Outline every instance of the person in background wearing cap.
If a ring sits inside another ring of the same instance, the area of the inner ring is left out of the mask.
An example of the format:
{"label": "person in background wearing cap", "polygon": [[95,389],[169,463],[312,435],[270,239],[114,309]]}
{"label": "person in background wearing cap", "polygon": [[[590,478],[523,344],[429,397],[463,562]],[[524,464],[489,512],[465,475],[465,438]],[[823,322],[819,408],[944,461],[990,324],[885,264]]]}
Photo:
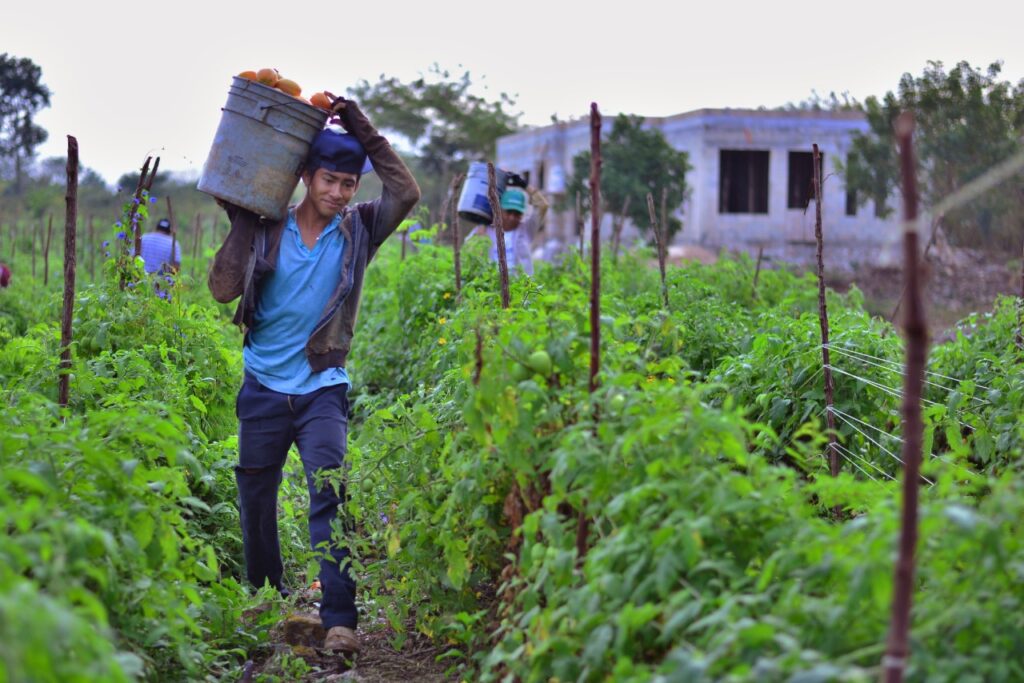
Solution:
{"label": "person in background wearing cap", "polygon": [[160,273],[174,273],[179,269],[181,261],[181,247],[172,234],[170,221],[166,218],[161,218],[156,225],[157,230],[141,235],[141,255],[144,261],[144,269],[147,274]]}
{"label": "person in background wearing cap", "polygon": [[[510,275],[516,275],[518,268],[531,277],[534,272],[531,253],[533,238],[543,221],[550,204],[540,191],[532,187],[525,189],[517,187],[507,187],[500,197],[500,204],[507,265]],[[490,258],[493,262],[498,263],[498,246],[496,229],[492,224],[485,229],[491,240]],[[529,197],[529,203],[535,210],[527,220],[523,220]]]}
{"label": "person in background wearing cap", "polygon": [[[339,481],[347,445],[349,377],[345,368],[355,326],[366,265],[421,197],[419,187],[407,167],[353,101],[337,98],[333,108],[343,129],[329,126],[315,137],[302,176],[306,196],[280,220],[271,220],[222,201],[232,225],[211,266],[207,281],[215,299],[223,303],[241,297],[234,319],[244,329],[243,357],[245,370],[236,410],[239,421],[239,461],[236,472],[247,579],[258,588],[268,583],[286,595],[277,528],[277,495],[287,454],[292,443],[296,444],[305,470],[310,499],[309,526],[312,548],[322,553],[319,578],[322,590],[320,617],[327,634],[323,648],[354,656],[359,650],[355,582],[349,569],[348,550],[331,538],[344,502],[344,484]],[[384,186],[381,198],[351,205],[363,173],[374,170]],[[323,473],[332,477],[317,482]]]}
{"label": "person in background wearing cap", "polygon": [[0,263],[0,288],[6,288],[9,286],[11,277],[11,272],[6,264]]}

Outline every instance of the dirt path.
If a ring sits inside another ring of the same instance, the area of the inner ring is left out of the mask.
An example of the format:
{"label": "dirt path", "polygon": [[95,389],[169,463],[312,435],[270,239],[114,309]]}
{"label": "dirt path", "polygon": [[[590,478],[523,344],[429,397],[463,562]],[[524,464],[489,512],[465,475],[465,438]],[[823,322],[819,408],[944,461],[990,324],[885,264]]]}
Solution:
{"label": "dirt path", "polygon": [[279,681],[291,683],[322,683],[343,682],[376,683],[401,683],[414,681],[420,683],[446,683],[459,680],[456,676],[445,674],[452,661],[438,662],[435,658],[443,652],[429,640],[410,629],[409,635],[400,651],[391,646],[395,633],[384,619],[369,619],[360,625],[359,634],[363,650],[353,663],[338,655],[324,653],[319,649],[324,637],[314,600],[318,596],[312,591],[303,591],[296,597],[294,609],[272,631],[269,646],[239,674],[242,683],[255,683],[259,681]]}

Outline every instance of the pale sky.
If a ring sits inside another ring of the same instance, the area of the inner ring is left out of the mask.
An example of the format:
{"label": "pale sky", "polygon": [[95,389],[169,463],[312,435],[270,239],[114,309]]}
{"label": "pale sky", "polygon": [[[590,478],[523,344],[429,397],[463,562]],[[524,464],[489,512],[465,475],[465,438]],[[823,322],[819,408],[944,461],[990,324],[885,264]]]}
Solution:
{"label": "pale sky", "polygon": [[1015,82],[1024,78],[1024,2],[1007,0],[814,2],[801,0],[746,2],[599,2],[434,0],[430,2],[231,2],[183,0],[167,2],[8,0],[0,14],[0,52],[31,59],[43,68],[43,82],[53,91],[52,106],[37,117],[51,137],[40,149],[40,158],[65,155],[67,133],[78,137],[82,162],[113,183],[122,173],[139,168],[147,154],[161,155],[161,168],[199,175],[234,74],[268,65],[300,83],[305,94],[325,89],[340,94],[360,79],[375,81],[381,73],[407,80],[427,71],[434,62],[456,73],[468,68],[484,96],[507,92],[516,97],[523,124],[546,125],[554,113],[563,118],[586,115],[593,100],[607,116],[621,111],[658,117],[704,107],[776,106],[805,99],[812,93],[848,92],[859,100],[895,89],[902,73],[920,74],[928,60],[942,60],[948,67],[963,59],[980,68],[1001,59],[1004,78]]}

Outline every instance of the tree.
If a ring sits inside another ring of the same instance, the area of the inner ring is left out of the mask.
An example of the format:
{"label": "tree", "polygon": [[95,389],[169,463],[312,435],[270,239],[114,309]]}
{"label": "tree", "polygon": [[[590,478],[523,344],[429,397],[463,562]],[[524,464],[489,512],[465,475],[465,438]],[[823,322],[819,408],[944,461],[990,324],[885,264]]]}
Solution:
{"label": "tree", "polygon": [[[893,124],[900,111],[912,109],[916,118],[915,150],[917,154],[921,200],[931,207],[1021,148],[1024,131],[1024,80],[1015,85],[999,78],[1001,63],[992,63],[984,73],[963,61],[947,73],[940,61],[929,62],[921,76],[902,75],[896,94],[890,91],[883,98],[867,97],[864,107],[870,131],[855,138],[843,169],[848,189],[855,191],[859,204],[872,199],[880,216],[893,212],[888,202],[899,183],[899,159]],[[1019,251],[1021,235],[1024,230],[1024,184],[1018,181],[992,189],[977,199],[942,216],[934,216],[953,244]]]}
{"label": "tree", "polygon": [[408,139],[418,160],[414,166],[423,191],[425,201],[430,205],[439,206],[452,175],[465,171],[470,160],[494,158],[497,138],[517,130],[519,115],[510,111],[516,102],[504,92],[494,102],[472,93],[472,79],[468,71],[456,76],[434,64],[428,74],[406,83],[382,74],[374,85],[364,79],[347,91],[379,128],[395,132]]}
{"label": "tree", "polygon": [[[620,114],[615,120],[610,134],[602,142],[601,154],[602,158],[601,184],[602,210],[612,215],[616,235],[627,218],[641,231],[651,227],[646,197],[650,192],[659,206],[664,191],[669,235],[673,235],[683,227],[681,221],[672,214],[683,204],[689,193],[685,175],[691,168],[687,152],[674,149],[659,130],[643,127],[643,117]],[[586,150],[573,157],[573,174],[567,189],[566,201],[575,201],[576,193],[580,193],[585,211],[589,210],[590,200],[589,184],[591,152]]]}
{"label": "tree", "polygon": [[46,140],[48,135],[44,129],[34,123],[33,118],[38,111],[50,104],[50,91],[41,81],[41,69],[28,58],[17,58],[4,53],[0,57],[0,156],[13,158],[15,179],[14,192],[20,194],[22,187],[22,178],[25,164],[33,157],[36,148]]}

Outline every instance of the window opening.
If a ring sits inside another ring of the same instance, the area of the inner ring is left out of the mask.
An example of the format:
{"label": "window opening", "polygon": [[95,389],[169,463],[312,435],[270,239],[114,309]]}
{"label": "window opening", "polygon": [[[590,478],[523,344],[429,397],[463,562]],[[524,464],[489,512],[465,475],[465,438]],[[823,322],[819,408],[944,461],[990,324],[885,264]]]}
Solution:
{"label": "window opening", "polygon": [[[789,155],[788,192],[788,209],[806,209],[814,196],[814,183],[813,152],[796,152],[790,151]],[[824,153],[819,154],[819,170],[822,180],[824,177],[823,171],[824,165]]]}
{"label": "window opening", "polygon": [[760,150],[730,150],[722,149],[720,153],[720,181],[719,194],[720,202],[719,213],[745,213],[768,214],[768,182],[769,152]]}

